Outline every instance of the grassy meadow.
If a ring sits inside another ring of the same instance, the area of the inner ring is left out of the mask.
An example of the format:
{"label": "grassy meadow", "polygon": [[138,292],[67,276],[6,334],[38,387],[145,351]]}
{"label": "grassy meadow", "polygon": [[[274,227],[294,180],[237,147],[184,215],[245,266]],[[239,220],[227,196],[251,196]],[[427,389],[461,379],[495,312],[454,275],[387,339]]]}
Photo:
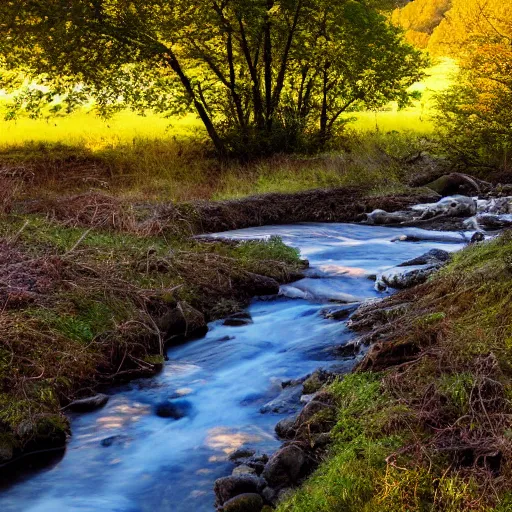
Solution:
{"label": "grassy meadow", "polygon": [[77,192],[90,189],[101,189],[123,197],[152,200],[224,199],[269,192],[294,192],[307,189],[358,184],[370,181],[375,184],[375,192],[388,191],[400,186],[404,176],[394,160],[414,152],[424,144],[422,137],[432,134],[435,128],[432,118],[435,93],[448,86],[456,67],[453,61],[444,58],[429,70],[423,82],[413,85],[412,90],[421,92],[423,97],[408,108],[399,110],[394,103],[377,112],[354,112],[344,116],[352,121],[348,126],[346,140],[340,142],[340,151],[334,150],[328,154],[313,157],[297,156],[279,156],[245,166],[235,163],[220,163],[209,156],[204,149],[205,132],[200,122],[192,114],[183,118],[169,119],[153,114],[142,116],[126,111],[106,120],[84,110],[65,117],[42,119],[19,118],[15,121],[0,121],[0,165],[6,173],[29,175],[32,186],[25,187],[23,194],[29,197],[43,189],[50,195]]}

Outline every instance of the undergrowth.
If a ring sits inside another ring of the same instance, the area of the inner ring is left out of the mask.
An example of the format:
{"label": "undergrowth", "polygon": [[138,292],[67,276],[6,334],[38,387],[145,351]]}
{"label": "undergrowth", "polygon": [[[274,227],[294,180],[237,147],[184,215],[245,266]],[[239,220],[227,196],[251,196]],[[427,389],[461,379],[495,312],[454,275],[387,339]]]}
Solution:
{"label": "undergrowth", "polygon": [[300,155],[280,155],[248,163],[233,161],[222,162],[210,156],[198,139],[134,139],[99,148],[89,148],[86,143],[40,142],[26,142],[0,147],[0,178],[12,181],[12,193],[16,199],[39,198],[44,194],[50,197],[93,190],[101,191],[132,200],[171,200],[180,201],[208,199],[228,199],[273,192],[290,193],[317,188],[328,188],[348,186],[364,186],[371,193],[403,191],[411,175],[408,160],[423,151],[429,151],[435,146],[422,132],[347,132],[331,152],[316,156]]}
{"label": "undergrowth", "polygon": [[[432,511],[512,511],[510,480],[512,473],[512,437],[510,428],[512,415],[512,236],[508,232],[493,241],[470,247],[457,254],[452,262],[430,282],[418,288],[392,297],[382,307],[405,303],[409,305],[400,309],[395,318],[388,320],[380,340],[369,352],[359,371],[332,385],[331,391],[337,399],[338,419],[333,431],[334,442],[327,458],[299,490],[278,507],[279,512],[389,511],[395,512]],[[397,352],[403,354],[402,362],[396,359]]]}

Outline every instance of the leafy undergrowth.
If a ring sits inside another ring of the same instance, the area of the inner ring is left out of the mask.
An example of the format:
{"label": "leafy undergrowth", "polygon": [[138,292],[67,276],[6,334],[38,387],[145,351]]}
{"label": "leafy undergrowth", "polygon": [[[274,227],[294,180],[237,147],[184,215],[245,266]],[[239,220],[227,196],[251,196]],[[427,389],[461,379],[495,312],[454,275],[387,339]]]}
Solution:
{"label": "leafy undergrowth", "polygon": [[468,248],[456,255],[451,264],[427,284],[388,299],[383,306],[409,305],[393,309],[393,315],[382,315],[386,330],[382,331],[383,340],[372,347],[357,372],[331,386],[338,403],[338,421],[333,433],[334,441],[330,454],[313,476],[293,495],[280,505],[279,511],[321,512],[342,511],[512,511],[512,262],[512,234],[506,233],[496,240]]}
{"label": "leafy undergrowth", "polygon": [[187,321],[187,315],[191,310],[196,318],[214,319],[239,310],[250,298],[273,283],[287,281],[299,273],[303,265],[297,251],[286,246],[277,237],[265,242],[224,243],[183,238],[150,237],[124,231],[69,226],[37,215],[9,216],[0,217],[0,463],[25,450],[40,449],[63,444],[68,424],[60,409],[74,398],[89,395],[101,384],[154,373],[163,362],[164,348],[169,332],[164,321],[167,315],[177,311]]}

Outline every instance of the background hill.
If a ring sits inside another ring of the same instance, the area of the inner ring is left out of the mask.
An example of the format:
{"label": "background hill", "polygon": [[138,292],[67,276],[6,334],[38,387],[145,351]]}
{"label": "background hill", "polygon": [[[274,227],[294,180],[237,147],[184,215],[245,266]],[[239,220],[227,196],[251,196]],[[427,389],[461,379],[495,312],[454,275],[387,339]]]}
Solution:
{"label": "background hill", "polygon": [[470,36],[487,35],[491,32],[498,36],[504,21],[508,24],[512,22],[509,3],[496,0],[414,0],[405,6],[394,10],[392,16],[393,22],[403,27],[406,31],[406,38],[417,47],[428,49],[431,55],[458,56]]}

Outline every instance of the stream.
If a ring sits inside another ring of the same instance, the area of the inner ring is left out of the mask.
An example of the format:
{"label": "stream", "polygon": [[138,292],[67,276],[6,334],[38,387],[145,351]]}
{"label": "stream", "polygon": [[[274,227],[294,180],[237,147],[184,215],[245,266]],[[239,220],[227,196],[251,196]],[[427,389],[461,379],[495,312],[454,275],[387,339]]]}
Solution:
{"label": "stream", "polygon": [[[252,239],[278,235],[288,244],[300,249],[302,256],[311,262],[304,280],[281,287],[281,297],[254,299],[248,310],[254,323],[239,327],[224,326],[222,321],[212,323],[206,338],[168,349],[168,360],[161,374],[151,379],[139,380],[111,390],[109,403],[100,411],[70,417],[73,433],[64,456],[52,465],[17,478],[14,484],[0,490],[0,511],[6,512],[210,512],[214,510],[213,484],[216,478],[230,474],[234,466],[227,457],[241,446],[249,446],[261,453],[271,453],[281,445],[274,433],[274,425],[300,405],[297,401],[274,408],[280,412],[261,413],[261,409],[281,394],[281,382],[301,377],[321,367],[343,373],[351,370],[355,360],[335,360],[331,348],[346,342],[352,337],[345,324],[324,318],[322,311],[336,306],[335,302],[350,303],[384,295],[374,289],[374,283],[369,277],[436,248],[452,251],[460,249],[467,240],[461,233],[435,232],[436,240],[417,242],[391,241],[401,235],[422,236],[435,233],[413,228],[397,228],[344,224],[313,224],[309,223],[246,229],[217,235],[233,239]],[[154,413],[158,404],[177,399],[189,407],[189,415],[179,420],[159,417]]]}

